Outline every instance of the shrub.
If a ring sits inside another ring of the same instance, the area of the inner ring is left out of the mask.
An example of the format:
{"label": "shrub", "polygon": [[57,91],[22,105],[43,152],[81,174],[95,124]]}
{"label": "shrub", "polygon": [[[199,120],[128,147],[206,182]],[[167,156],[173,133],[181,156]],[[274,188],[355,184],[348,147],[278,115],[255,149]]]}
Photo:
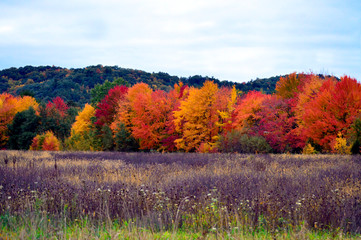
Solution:
{"label": "shrub", "polygon": [[272,149],[263,137],[259,136],[253,136],[239,132],[241,131],[233,130],[224,135],[220,137],[217,143],[218,149],[220,152],[224,152],[226,153],[230,152],[247,153],[269,153]]}
{"label": "shrub", "polygon": [[57,139],[52,131],[48,131],[45,133],[40,135],[36,135],[32,141],[32,143],[30,147],[30,150],[35,150],[54,151],[59,151],[60,149],[60,143],[58,139]]}
{"label": "shrub", "polygon": [[317,152],[313,146],[309,143],[303,148],[303,150],[302,154],[317,154]]}
{"label": "shrub", "polygon": [[333,147],[333,152],[339,154],[351,154],[351,150],[352,146],[349,146],[347,143],[347,139],[342,136],[341,132],[339,132],[337,137],[334,142]]}

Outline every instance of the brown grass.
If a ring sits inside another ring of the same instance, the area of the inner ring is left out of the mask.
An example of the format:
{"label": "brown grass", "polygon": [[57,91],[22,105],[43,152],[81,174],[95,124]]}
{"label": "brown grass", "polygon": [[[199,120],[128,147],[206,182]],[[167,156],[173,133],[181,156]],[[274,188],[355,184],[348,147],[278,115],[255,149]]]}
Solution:
{"label": "brown grass", "polygon": [[[265,229],[269,232],[296,228],[303,225],[310,229],[325,229],[330,231],[359,233],[361,228],[361,160],[359,156],[322,155],[316,156],[292,155],[197,154],[113,153],[23,152],[2,151],[0,157],[0,214],[20,215],[31,212],[43,212],[55,218],[79,219],[88,217],[94,221],[134,221],[139,225],[156,230],[189,229],[208,232],[212,228],[228,230],[235,226],[242,226],[246,229]],[[4,161],[5,156],[10,160],[6,165]]]}

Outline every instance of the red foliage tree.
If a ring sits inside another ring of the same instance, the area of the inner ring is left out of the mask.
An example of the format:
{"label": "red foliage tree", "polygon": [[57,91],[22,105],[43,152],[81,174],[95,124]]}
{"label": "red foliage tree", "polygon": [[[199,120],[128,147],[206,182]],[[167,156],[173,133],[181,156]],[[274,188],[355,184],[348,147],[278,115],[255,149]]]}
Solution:
{"label": "red foliage tree", "polygon": [[258,117],[257,112],[261,111],[263,101],[270,98],[270,96],[257,91],[251,91],[241,98],[236,107],[233,115],[233,119],[232,124],[233,128],[239,130],[244,131],[251,127],[259,120],[259,115]]}
{"label": "red foliage tree", "polygon": [[251,132],[255,135],[259,135],[264,137],[272,148],[277,152],[297,151],[303,148],[305,141],[303,137],[298,133],[296,119],[290,105],[287,100],[283,100],[276,96],[273,96],[267,99],[262,103],[261,110],[256,113],[257,119],[259,119],[257,123],[251,128]]}
{"label": "red foliage tree", "polygon": [[57,96],[59,97],[54,98],[52,102],[51,103],[50,100],[46,106],[46,110],[49,115],[50,115],[55,112],[59,113],[61,117],[64,117],[67,113],[67,109],[68,111],[69,107],[64,101],[61,97]]}
{"label": "red foliage tree", "polygon": [[124,86],[115,86],[114,88],[110,89],[107,95],[98,104],[96,109],[95,116],[97,120],[95,124],[101,127],[105,124],[109,125],[113,122],[116,111],[120,102],[124,100],[126,95],[128,91],[128,87]]}
{"label": "red foliage tree", "polygon": [[317,96],[305,106],[305,113],[303,117],[304,131],[304,135],[314,140],[314,142],[322,146],[325,151],[331,151],[332,149],[331,143],[336,139],[338,133],[340,132],[345,136],[349,130],[351,125],[359,114],[361,109],[361,85],[356,80],[344,75],[338,83],[330,79],[324,82]]}

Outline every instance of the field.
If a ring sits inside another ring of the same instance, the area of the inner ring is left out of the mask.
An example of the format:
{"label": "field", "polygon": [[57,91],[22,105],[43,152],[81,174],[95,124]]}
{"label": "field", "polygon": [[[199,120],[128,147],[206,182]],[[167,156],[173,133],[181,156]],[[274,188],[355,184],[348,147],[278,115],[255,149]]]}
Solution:
{"label": "field", "polygon": [[1,151],[0,156],[0,239],[186,239],[335,239],[360,238],[361,228],[361,156],[322,155],[262,155],[216,154],[107,153],[71,152],[23,152]]}

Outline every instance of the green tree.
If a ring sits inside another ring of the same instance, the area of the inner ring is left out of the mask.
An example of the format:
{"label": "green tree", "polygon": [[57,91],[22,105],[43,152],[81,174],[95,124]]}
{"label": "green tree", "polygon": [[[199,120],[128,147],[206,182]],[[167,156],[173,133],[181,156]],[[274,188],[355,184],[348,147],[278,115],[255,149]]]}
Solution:
{"label": "green tree", "polygon": [[132,151],[136,151],[139,149],[139,145],[138,143],[127,129],[125,125],[123,123],[119,123],[115,131],[115,150],[118,151],[125,152]]}
{"label": "green tree", "polygon": [[104,151],[108,151],[113,150],[114,147],[113,136],[112,132],[109,126],[105,124],[102,128],[101,130],[102,142],[102,148]]}
{"label": "green tree", "polygon": [[28,150],[32,142],[32,140],[37,134],[37,130],[40,124],[40,117],[36,115],[36,113],[33,107],[31,107],[27,110],[23,111],[16,114],[12,123],[8,127],[9,134],[9,138],[8,147],[11,149],[15,149]]}
{"label": "green tree", "polygon": [[217,145],[218,151],[229,153],[227,152],[250,153],[269,153],[272,149],[268,143],[267,143],[266,139],[261,136],[253,136],[245,134],[238,130],[233,130],[222,136],[218,139]]}
{"label": "green tree", "polygon": [[111,82],[107,80],[102,84],[98,84],[94,86],[94,88],[90,91],[91,97],[91,105],[94,106],[95,106],[108,94],[109,90],[113,88],[118,85],[124,85],[128,87],[130,85],[122,78],[116,78]]}
{"label": "green tree", "polygon": [[352,146],[351,150],[352,154],[360,154],[361,150],[361,118],[356,118],[354,122],[351,127],[351,138],[350,138],[352,142]]}

